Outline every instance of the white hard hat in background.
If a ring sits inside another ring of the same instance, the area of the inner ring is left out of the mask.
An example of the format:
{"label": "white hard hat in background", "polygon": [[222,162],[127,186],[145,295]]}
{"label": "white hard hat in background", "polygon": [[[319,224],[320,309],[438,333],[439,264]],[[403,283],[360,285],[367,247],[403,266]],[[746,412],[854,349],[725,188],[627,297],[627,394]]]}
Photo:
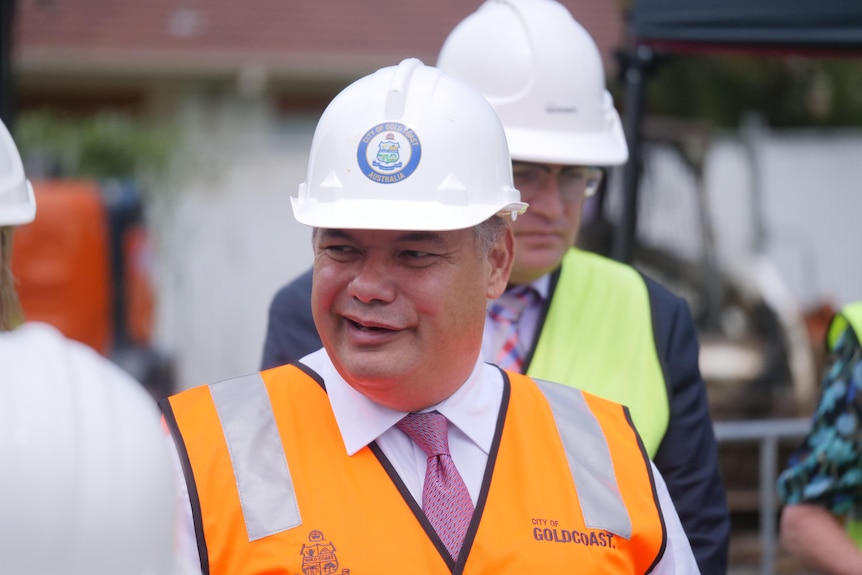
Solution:
{"label": "white hard hat in background", "polygon": [[173,467],[167,438],[161,429],[156,404],[140,385],[86,346],[67,339],[48,325],[31,323],[0,336],[0,522],[0,573],[20,575],[168,575],[175,567],[176,506]]}
{"label": "white hard hat in background", "polygon": [[477,10],[456,26],[445,41],[436,65],[448,73],[469,83],[479,90],[494,107],[505,129],[512,158],[517,160],[574,165],[610,166],[624,163],[628,157],[628,150],[620,119],[606,86],[601,56],[594,41],[563,5],[551,0],[487,0]]}
{"label": "white hard hat in background", "polygon": [[395,66],[384,68],[353,83],[336,96],[324,112],[317,126],[311,146],[306,181],[300,185],[298,197],[291,199],[294,215],[300,223],[316,227],[355,229],[422,230],[451,230],[471,227],[500,212],[520,213],[526,208],[512,182],[511,163],[503,130],[492,108],[474,89],[415,59],[408,59]]}
{"label": "white hard hat in background", "polygon": [[36,205],[33,190],[30,182],[26,179],[20,154],[5,124],[0,121],[0,226],[9,226],[30,223],[35,217]]}

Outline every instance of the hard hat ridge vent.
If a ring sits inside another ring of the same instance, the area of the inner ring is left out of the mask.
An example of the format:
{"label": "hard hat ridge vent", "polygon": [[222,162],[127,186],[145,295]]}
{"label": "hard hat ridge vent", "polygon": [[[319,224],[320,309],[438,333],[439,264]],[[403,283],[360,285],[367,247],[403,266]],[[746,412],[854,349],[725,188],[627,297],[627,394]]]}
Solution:
{"label": "hard hat ridge vent", "polygon": [[399,119],[403,117],[406,107],[408,96],[408,91],[412,77],[417,69],[425,65],[421,61],[415,58],[409,58],[400,62],[396,68],[390,82],[387,96],[384,108],[384,117],[390,120]]}

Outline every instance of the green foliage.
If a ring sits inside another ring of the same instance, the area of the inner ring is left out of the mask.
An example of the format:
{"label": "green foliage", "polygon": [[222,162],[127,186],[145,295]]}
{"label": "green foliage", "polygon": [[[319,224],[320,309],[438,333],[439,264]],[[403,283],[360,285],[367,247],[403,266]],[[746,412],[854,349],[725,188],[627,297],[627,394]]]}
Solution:
{"label": "green foliage", "polygon": [[862,127],[862,62],[858,59],[824,59],[792,57],[736,56],[713,56],[694,55],[666,57],[659,60],[647,83],[647,114],[706,119],[718,127],[737,128],[743,116],[750,111],[758,111],[771,127]]}
{"label": "green foliage", "polygon": [[111,113],[104,113],[89,117],[68,116],[49,111],[35,111],[21,114],[16,121],[16,140],[25,159],[37,156],[48,160],[62,176],[70,177],[115,178],[147,178],[163,174],[168,168],[171,152],[169,136],[128,116]]}

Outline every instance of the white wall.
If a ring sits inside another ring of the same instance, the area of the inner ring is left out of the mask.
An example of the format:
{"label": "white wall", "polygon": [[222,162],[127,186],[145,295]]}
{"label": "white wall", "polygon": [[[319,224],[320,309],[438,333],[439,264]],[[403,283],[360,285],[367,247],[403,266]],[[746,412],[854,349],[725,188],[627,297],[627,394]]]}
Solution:
{"label": "white wall", "polygon": [[[760,253],[771,259],[784,281],[803,307],[813,306],[825,300],[838,306],[862,298],[862,256],[859,252],[862,209],[862,180],[858,173],[862,160],[862,131],[769,131],[761,128],[722,136],[712,141],[705,156],[703,189],[707,202],[708,223],[712,226],[719,263],[727,270],[744,269],[743,263]],[[638,234],[650,244],[662,246],[690,261],[696,261],[703,249],[702,227],[698,221],[696,180],[676,153],[665,147],[650,147],[645,154],[646,164],[640,194]],[[613,207],[618,210],[618,197]]]}
{"label": "white wall", "polygon": [[[778,269],[803,306],[809,307],[825,300],[839,306],[862,298],[862,235],[860,225],[862,214],[862,179],[859,174],[862,161],[862,132],[771,131],[754,134],[753,148],[733,139],[720,140],[711,149],[707,161],[707,187],[722,261],[729,265],[755,244],[752,201],[759,193],[762,198],[764,250],[775,262]],[[748,150],[752,150],[759,167],[752,172]]]}
{"label": "white wall", "polygon": [[158,302],[156,325],[156,344],[176,358],[178,388],[182,389],[258,370],[261,357],[269,303],[279,287],[308,268],[311,263],[310,229],[295,222],[289,200],[305,177],[307,156],[316,117],[274,120],[262,110],[250,109],[241,102],[220,103],[215,110],[196,105],[193,97],[182,119],[194,134],[190,152],[169,190],[163,190],[149,215],[156,240],[155,261]]}

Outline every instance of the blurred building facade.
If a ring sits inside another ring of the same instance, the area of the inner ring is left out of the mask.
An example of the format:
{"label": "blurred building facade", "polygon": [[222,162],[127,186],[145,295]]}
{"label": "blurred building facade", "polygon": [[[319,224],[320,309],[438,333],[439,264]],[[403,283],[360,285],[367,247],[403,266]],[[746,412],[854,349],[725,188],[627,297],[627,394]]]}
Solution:
{"label": "blurred building facade", "polygon": [[[130,115],[170,131],[172,145],[170,174],[148,196],[147,215],[154,232],[155,250],[153,262],[157,288],[155,338],[177,358],[177,384],[182,388],[254,370],[259,363],[269,300],[280,285],[306,269],[311,261],[310,232],[293,221],[288,200],[304,177],[307,153],[315,123],[328,101],[352,80],[409,56],[432,64],[449,30],[481,4],[478,0],[421,2],[320,0],[312,3],[287,0],[156,0],[130,3],[122,0],[16,0],[12,32],[13,108],[17,115],[41,109],[83,116],[107,111]],[[611,1],[563,1],[595,37],[610,69],[614,66],[613,52],[623,39],[622,11]]]}
{"label": "blurred building facade", "polygon": [[[310,233],[291,218],[289,199],[303,179],[313,127],[327,102],[346,84],[378,68],[414,55],[431,64],[450,29],[481,4],[480,0],[409,3],[389,0],[296,2],[288,0],[155,0],[135,4],[116,0],[17,0],[12,28],[14,108],[18,115],[43,108],[84,115],[109,110],[131,115],[171,133],[171,170],[148,197],[147,214],[155,239],[154,269],[157,285],[155,338],[177,358],[177,384],[186,387],[255,370],[260,359],[268,302],[278,287],[311,265]],[[679,147],[690,146],[697,129],[683,128],[669,139],[647,123],[645,138],[659,143],[645,146],[638,238],[665,257],[656,272],[701,269],[709,259],[716,273],[741,278],[736,285],[754,285],[754,291],[772,289],[773,305],[812,307],[825,300],[837,306],[861,296],[862,278],[839,249],[862,207],[853,162],[841,160],[859,152],[859,134],[758,131],[712,134],[695,143],[702,151],[695,166],[680,160]],[[614,52],[626,43],[624,2],[562,1],[596,39],[611,81],[618,72]],[[762,354],[739,353],[753,345],[742,336],[732,351],[705,338],[704,370],[714,370],[714,380],[751,377],[764,370]],[[662,278],[691,300],[696,313],[704,314],[703,294],[692,290],[692,274]],[[606,211],[613,213],[620,177],[612,177]],[[732,330],[740,315],[728,307],[724,331]],[[809,394],[815,385],[810,367],[801,388]],[[718,282],[702,271],[697,282]]]}

